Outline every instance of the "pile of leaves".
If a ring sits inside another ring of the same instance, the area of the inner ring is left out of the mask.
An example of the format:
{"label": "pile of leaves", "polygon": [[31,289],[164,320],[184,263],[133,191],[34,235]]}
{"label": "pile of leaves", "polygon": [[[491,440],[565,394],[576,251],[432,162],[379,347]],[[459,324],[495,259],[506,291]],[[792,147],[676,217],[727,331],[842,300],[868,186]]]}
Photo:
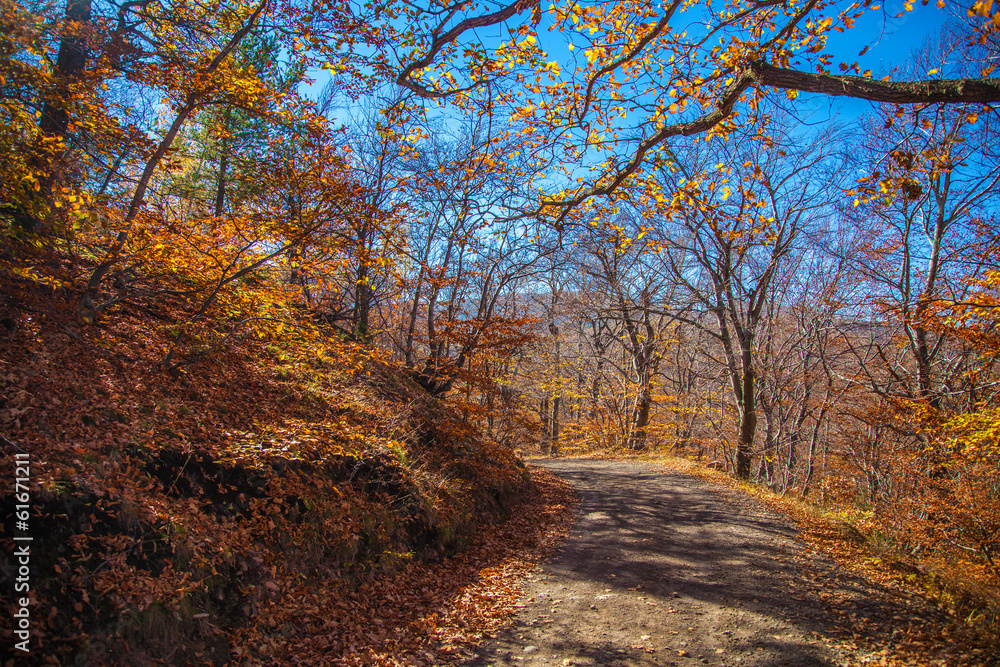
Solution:
{"label": "pile of leaves", "polygon": [[[278,335],[236,338],[174,374],[166,373],[162,361],[176,338],[169,323],[185,320],[187,302],[156,291],[134,290],[93,326],[76,313],[83,273],[69,256],[43,251],[4,256],[0,269],[0,428],[6,454],[29,453],[31,472],[31,662],[221,664],[230,661],[235,642],[252,642],[265,652],[286,638],[284,614],[299,615],[308,603],[319,610],[322,596],[357,594],[396,572],[407,573],[469,547],[483,525],[508,519],[531,484],[527,470],[509,450],[484,442],[475,427],[400,371],[361,348],[332,338],[324,342],[323,354],[310,357]],[[13,486],[8,484],[0,498],[0,525],[8,538],[15,524]],[[13,591],[13,570],[0,570],[0,587]]]}

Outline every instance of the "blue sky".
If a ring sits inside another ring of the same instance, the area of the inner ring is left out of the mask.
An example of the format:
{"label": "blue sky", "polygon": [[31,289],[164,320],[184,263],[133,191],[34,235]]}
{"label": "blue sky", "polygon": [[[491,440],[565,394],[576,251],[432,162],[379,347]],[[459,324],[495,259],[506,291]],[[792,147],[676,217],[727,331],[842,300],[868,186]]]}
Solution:
{"label": "blue sky", "polygon": [[[850,31],[832,34],[828,40],[828,50],[850,63],[857,60],[867,69],[879,70],[902,64],[907,60],[910,51],[920,45],[926,38],[939,32],[946,18],[942,10],[938,9],[935,2],[930,2],[925,6],[915,1],[913,10],[898,18],[894,16],[903,12],[903,2],[899,0],[890,0],[883,4],[881,9],[867,12]],[[873,45],[864,56],[858,57],[860,50],[869,43]]]}
{"label": "blue sky", "polygon": [[[832,62],[835,68],[841,62],[852,63],[857,61],[863,71],[870,69],[877,75],[887,75],[896,67],[904,66],[909,62],[911,52],[923,44],[925,40],[938,34],[946,21],[946,14],[936,7],[936,3],[932,0],[925,6],[917,0],[912,11],[903,13],[903,0],[888,0],[879,10],[869,11],[849,30],[842,33],[832,33],[828,39],[826,52],[835,56]],[[831,113],[843,120],[849,119],[868,111],[872,107],[870,102],[845,98],[826,98],[822,96],[812,96],[819,99],[804,100],[824,109],[817,116]],[[869,45],[869,50],[859,57],[860,50]]]}
{"label": "blue sky", "polygon": [[[913,50],[921,45],[926,39],[938,35],[947,18],[936,5],[936,0],[929,0],[926,6],[915,0],[912,11],[904,12],[903,0],[886,0],[878,10],[869,10],[858,20],[853,28],[843,33],[830,32],[825,52],[833,55],[833,72],[840,71],[836,66],[842,62],[851,63],[858,61],[862,71],[871,69],[877,75],[890,74],[893,68],[906,65]],[[840,97],[836,98],[820,95],[802,95],[796,101],[787,103],[787,108],[807,125],[822,125],[832,119],[848,123],[871,109],[871,104],[865,101]],[[562,37],[557,34],[546,34],[546,49],[561,59],[567,55]],[[310,72],[316,81],[305,88],[309,96],[317,97],[330,76],[325,71]],[[866,46],[871,46],[863,56],[858,53]],[[502,31],[495,27],[491,30]]]}

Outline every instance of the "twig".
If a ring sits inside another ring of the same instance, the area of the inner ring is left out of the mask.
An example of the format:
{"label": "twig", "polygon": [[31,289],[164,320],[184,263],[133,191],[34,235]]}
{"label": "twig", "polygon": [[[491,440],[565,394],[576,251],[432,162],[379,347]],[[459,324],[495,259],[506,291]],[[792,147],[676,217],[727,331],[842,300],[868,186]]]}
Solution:
{"label": "twig", "polygon": [[25,449],[20,446],[12,441],[2,434],[0,434],[0,440],[1,440],[8,445],[24,453],[29,453]]}

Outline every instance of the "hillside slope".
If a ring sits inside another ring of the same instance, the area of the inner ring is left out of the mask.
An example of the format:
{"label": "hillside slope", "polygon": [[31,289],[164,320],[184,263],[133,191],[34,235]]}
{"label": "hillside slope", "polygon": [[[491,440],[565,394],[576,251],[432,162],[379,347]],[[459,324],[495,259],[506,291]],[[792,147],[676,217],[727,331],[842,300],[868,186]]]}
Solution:
{"label": "hillside slope", "polygon": [[[510,451],[484,443],[475,429],[444,402],[430,397],[404,374],[359,348],[331,339],[329,352],[313,357],[290,351],[280,335],[233,337],[171,376],[161,362],[177,335],[173,323],[184,320],[185,303],[163,290],[132,290],[95,325],[83,324],[75,312],[83,270],[68,257],[38,252],[4,256],[0,276],[0,427],[6,461],[29,464],[28,496],[15,497],[15,484],[4,484],[0,507],[6,549],[30,543],[30,662],[40,663],[222,664],[231,658],[233,638],[255,622],[262,607],[280,605],[285,592],[319,581],[339,580],[354,587],[417,559],[436,559],[464,548],[482,525],[508,516],[531,482],[523,466]],[[0,589],[14,591],[17,570],[0,570]],[[28,521],[19,523],[21,505],[29,505]]]}

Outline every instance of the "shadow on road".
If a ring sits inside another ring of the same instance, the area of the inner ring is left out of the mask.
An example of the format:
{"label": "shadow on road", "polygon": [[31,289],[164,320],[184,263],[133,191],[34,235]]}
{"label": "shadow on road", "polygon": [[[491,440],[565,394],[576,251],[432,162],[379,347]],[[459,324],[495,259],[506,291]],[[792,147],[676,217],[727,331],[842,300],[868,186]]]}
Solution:
{"label": "shadow on road", "polygon": [[572,483],[581,496],[577,521],[561,549],[526,586],[525,606],[509,629],[482,650],[474,665],[658,665],[683,664],[754,665],[839,665],[850,647],[830,648],[831,640],[849,630],[850,619],[872,616],[902,619],[908,610],[893,604],[891,595],[861,596],[872,591],[826,559],[808,554],[805,545],[795,540],[796,528],[781,517],[751,502],[737,508],[728,503],[703,480],[636,462],[568,459],[537,462]]}

